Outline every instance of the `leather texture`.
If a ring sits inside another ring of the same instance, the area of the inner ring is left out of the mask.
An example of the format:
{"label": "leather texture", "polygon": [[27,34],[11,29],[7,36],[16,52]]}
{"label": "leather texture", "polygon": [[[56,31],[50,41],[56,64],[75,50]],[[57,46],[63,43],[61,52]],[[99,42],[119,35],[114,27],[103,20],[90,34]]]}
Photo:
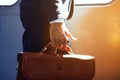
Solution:
{"label": "leather texture", "polygon": [[[84,59],[78,56],[80,56],[82,55],[74,55],[76,54],[72,55],[66,54],[67,55],[51,54],[38,53],[30,52],[25,52],[21,54],[19,52],[18,58],[19,68],[21,69],[18,69],[18,74],[20,74],[19,77],[17,76],[18,77],[17,80],[92,80],[93,76],[94,78],[95,70],[95,58],[88,59]],[[86,55],[83,56],[86,57]],[[75,57],[73,56],[77,56],[77,57]],[[64,56],[69,56],[67,57]]]}

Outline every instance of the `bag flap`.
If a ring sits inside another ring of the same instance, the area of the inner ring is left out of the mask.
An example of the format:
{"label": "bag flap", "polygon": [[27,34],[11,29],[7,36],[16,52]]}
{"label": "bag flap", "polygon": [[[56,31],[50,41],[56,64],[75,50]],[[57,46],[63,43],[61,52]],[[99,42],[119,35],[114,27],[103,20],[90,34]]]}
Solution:
{"label": "bag flap", "polygon": [[75,80],[79,79],[79,80],[87,77],[88,78],[92,78],[94,76],[95,68],[95,61],[94,57],[85,55],[66,55],[60,56],[48,54],[36,53],[32,53],[28,52],[30,53],[23,53],[22,56],[22,72],[24,77],[29,80],[59,80],[57,79],[64,80]]}
{"label": "bag flap", "polygon": [[49,79],[47,78],[51,79],[54,79],[54,76],[52,75],[56,75],[57,69],[57,57],[53,55],[47,55],[49,54],[45,55],[47,54],[35,53],[24,53],[22,56],[22,70],[23,74],[26,78],[31,80],[32,79],[33,80],[46,79],[44,78]]}

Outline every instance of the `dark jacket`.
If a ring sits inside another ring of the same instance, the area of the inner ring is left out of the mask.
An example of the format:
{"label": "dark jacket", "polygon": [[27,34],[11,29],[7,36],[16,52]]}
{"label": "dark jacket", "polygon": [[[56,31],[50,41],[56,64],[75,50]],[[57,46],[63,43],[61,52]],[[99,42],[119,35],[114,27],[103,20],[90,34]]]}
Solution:
{"label": "dark jacket", "polygon": [[[67,18],[71,18],[73,11],[73,2],[72,4],[73,0],[22,0],[20,4],[20,6],[25,6],[40,10],[42,12],[40,13],[44,15],[42,16],[48,16],[50,21],[53,20],[60,18],[67,19]],[[60,9],[61,8],[57,5],[55,4],[61,4],[62,7],[66,2],[68,4],[66,5],[67,7],[68,8],[64,8],[64,7]],[[64,12],[66,13],[61,13],[62,10],[66,11]],[[64,14],[69,14],[64,16],[63,17]]]}

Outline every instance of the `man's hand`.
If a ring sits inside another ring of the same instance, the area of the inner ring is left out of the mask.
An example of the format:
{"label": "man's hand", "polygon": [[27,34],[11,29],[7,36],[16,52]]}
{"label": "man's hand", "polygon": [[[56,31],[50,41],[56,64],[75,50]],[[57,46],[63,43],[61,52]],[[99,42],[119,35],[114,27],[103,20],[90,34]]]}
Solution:
{"label": "man's hand", "polygon": [[66,50],[67,48],[66,44],[67,46],[67,38],[68,38],[73,41],[78,39],[74,38],[66,27],[64,23],[62,22],[58,22],[60,23],[51,23],[50,30],[50,36],[51,40],[50,45],[51,45],[56,48]]}

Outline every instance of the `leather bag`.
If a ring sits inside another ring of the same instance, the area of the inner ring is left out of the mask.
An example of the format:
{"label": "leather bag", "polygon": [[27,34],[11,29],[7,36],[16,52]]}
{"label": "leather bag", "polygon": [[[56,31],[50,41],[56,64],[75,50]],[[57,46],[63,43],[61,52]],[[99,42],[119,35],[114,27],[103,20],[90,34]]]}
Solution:
{"label": "leather bag", "polygon": [[63,54],[65,55],[57,54],[51,54],[51,53],[49,54],[41,52],[38,53],[34,52],[20,52],[22,53],[18,53],[18,68],[17,72],[18,71],[16,80],[92,80],[94,76],[95,72],[95,59],[93,56],[87,55],[73,54],[69,55],[71,54]]}

